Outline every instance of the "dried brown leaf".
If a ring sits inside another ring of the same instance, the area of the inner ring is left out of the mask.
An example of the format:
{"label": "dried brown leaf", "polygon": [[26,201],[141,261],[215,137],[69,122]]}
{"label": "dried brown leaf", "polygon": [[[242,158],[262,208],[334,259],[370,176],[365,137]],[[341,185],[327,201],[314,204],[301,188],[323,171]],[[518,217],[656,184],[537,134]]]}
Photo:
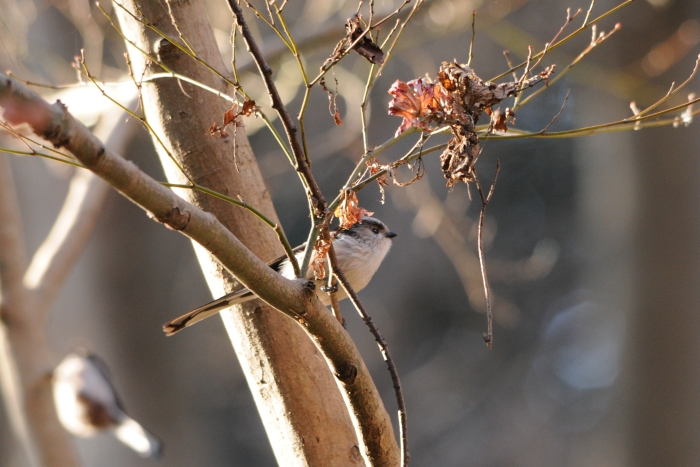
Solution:
{"label": "dried brown leaf", "polygon": [[339,230],[350,229],[354,224],[361,223],[363,216],[371,216],[373,213],[361,208],[355,192],[351,190],[347,190],[344,194],[341,202],[334,212],[334,215],[339,219],[340,223]]}
{"label": "dried brown leaf", "polygon": [[237,115],[234,111],[235,110],[231,109],[224,114],[224,119],[222,127],[223,128],[230,124],[235,122]]}
{"label": "dried brown leaf", "polygon": [[256,104],[254,100],[250,99],[246,99],[243,104],[242,111],[238,114],[240,115],[249,116],[253,113],[256,108]]}
{"label": "dried brown leaf", "polygon": [[[384,61],[384,53],[378,45],[372,41],[366,34],[353,48],[356,52],[365,58],[371,63],[376,64],[382,64]],[[357,16],[349,18],[346,24],[346,30],[348,42],[353,43],[358,39],[363,32],[361,17]]]}

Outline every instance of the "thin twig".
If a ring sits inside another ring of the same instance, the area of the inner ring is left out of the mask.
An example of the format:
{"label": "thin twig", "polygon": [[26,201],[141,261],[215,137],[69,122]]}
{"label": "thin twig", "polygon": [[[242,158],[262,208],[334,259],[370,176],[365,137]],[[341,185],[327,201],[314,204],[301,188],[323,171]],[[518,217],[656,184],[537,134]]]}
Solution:
{"label": "thin twig", "polygon": [[553,118],[545,128],[540,131],[540,134],[544,135],[546,132],[554,123],[562,113],[563,112],[571,90],[567,90],[567,93],[561,107],[559,111]]}
{"label": "thin twig", "polygon": [[[4,121],[0,119],[0,127],[16,138],[29,149],[27,152],[8,149],[2,149],[5,152],[21,155],[41,156],[45,158],[62,162],[79,167],[83,166],[71,156],[48,146],[16,131]],[[31,146],[30,143],[41,148],[58,155],[59,157],[36,152]]]}
{"label": "thin twig", "polygon": [[[331,68],[332,68],[354,49],[355,46],[362,41],[367,34],[373,29],[378,27],[386,21],[400,13],[404,6],[408,4],[412,0],[405,0],[396,10],[375,24],[368,23],[366,28],[358,36],[355,40],[351,43],[327,65],[320,72],[310,83],[312,86],[319,82]],[[424,0],[417,0],[417,1],[409,17],[414,13],[417,8]]]}
{"label": "thin twig", "polygon": [[377,72],[375,79],[381,75],[384,68],[392,56],[392,53],[395,47],[405,28],[411,20],[424,1],[425,0],[417,0],[413,8],[399,28],[398,32],[394,40],[389,48],[386,52],[384,57],[384,61]]}
{"label": "thin twig", "polygon": [[595,4],[596,0],[591,0],[591,2],[588,9],[585,17],[583,22],[583,26],[586,26],[587,24]]}
{"label": "thin twig", "polygon": [[[294,157],[294,167],[302,179],[306,189],[312,217],[312,226],[311,233],[314,233],[316,227],[327,228],[325,221],[327,214],[327,202],[314,177],[297,135],[298,131],[280,96],[272,76],[272,70],[267,63],[243,15],[240,5],[234,0],[228,0],[228,5],[236,19],[247,47],[257,66],[262,77],[271,100],[271,107],[276,110],[282,123]],[[309,265],[316,238],[310,238],[301,266],[301,271],[307,271]]]}
{"label": "thin twig", "polygon": [[50,160],[54,160],[58,162],[65,163],[77,167],[83,168],[82,165],[71,160],[68,160],[46,154],[33,151],[22,151],[6,148],[0,147],[0,152],[17,155],[35,157],[42,157]]}
{"label": "thin twig", "polygon": [[478,176],[474,170],[474,179],[481,199],[482,205],[480,212],[478,227],[478,253],[484,290],[486,303],[487,331],[483,337],[488,349],[492,348],[493,342],[493,320],[492,299],[485,266],[485,259],[483,243],[483,227],[486,208],[490,201],[494,191],[500,169],[500,161],[497,160],[494,179],[489,190],[488,195],[484,195]]}
{"label": "thin twig", "polygon": [[171,19],[172,24],[177,32],[180,38],[186,46],[190,51],[191,53],[196,55],[194,49],[186,38],[181,31],[178,23],[173,13],[171,5],[171,0],[165,0],[166,6],[167,4],[168,13]]}
{"label": "thin twig", "polygon": [[[515,105],[514,105],[512,110],[515,111],[525,105],[531,100],[546,90],[564,76],[596,47],[609,38],[615,33],[620,30],[621,26],[618,22],[613,29],[608,34],[602,34],[598,36],[594,36],[590,44],[565,68],[556,74],[553,78],[548,80],[547,86],[535,90],[526,97],[522,99]],[[595,31],[595,26],[592,27]]]}
{"label": "thin twig", "polygon": [[671,88],[667,94],[662,98],[656,102],[645,109],[641,110],[635,117],[643,116],[664,102],[670,97],[675,94],[686,86],[694,77],[697,73],[700,65],[700,55],[698,55],[693,69],[691,73],[687,79],[677,87],[674,89],[672,83]]}
{"label": "thin twig", "polygon": [[144,114],[143,116],[135,113],[112,97],[105,91],[103,87],[99,85],[96,78],[91,75],[84,58],[84,50],[81,49],[80,64],[83,68],[85,74],[93,84],[102,94],[105,97],[124,111],[141,122],[146,128],[149,133],[155,138],[158,143],[178,169],[188,181],[192,182],[191,178],[169,150],[158,134],[155,131],[148,122]]}
{"label": "thin twig", "polygon": [[582,10],[578,9],[574,15],[571,15],[571,11],[570,8],[567,8],[567,16],[564,24],[551,40],[545,44],[545,47],[541,55],[535,64],[530,68],[535,69],[542,61],[550,49],[550,45],[556,41],[570,23],[580,14]]}
{"label": "thin twig", "polygon": [[473,50],[475,39],[475,21],[477,13],[476,10],[473,10],[472,15],[472,34],[470,44],[469,52],[469,56],[467,64],[468,68],[469,66],[470,68],[473,57]]}
{"label": "thin twig", "polygon": [[[509,67],[512,69],[514,68],[514,66],[510,57],[510,52],[507,50],[503,50],[503,54]],[[517,74],[515,70],[513,70],[512,75],[513,76],[513,80],[516,81],[518,80]]]}

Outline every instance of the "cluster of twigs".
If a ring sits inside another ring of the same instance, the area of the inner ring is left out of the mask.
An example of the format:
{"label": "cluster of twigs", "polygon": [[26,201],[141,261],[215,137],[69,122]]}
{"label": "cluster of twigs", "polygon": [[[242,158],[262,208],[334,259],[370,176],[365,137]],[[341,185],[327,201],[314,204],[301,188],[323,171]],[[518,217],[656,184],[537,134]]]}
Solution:
{"label": "cluster of twigs", "polygon": [[[163,184],[172,187],[197,190],[246,209],[274,229],[292,264],[297,277],[305,277],[314,253],[319,253],[320,245],[325,245],[331,265],[331,285],[337,279],[374,335],[390,371],[398,403],[403,466],[408,465],[409,456],[405,406],[398,373],[386,343],[337,264],[331,241],[330,223],[336,211],[348,195],[377,181],[382,193],[390,178],[395,185],[405,186],[420,178],[421,158],[436,151],[449,149],[450,142],[424,147],[431,137],[455,132],[454,121],[433,119],[431,125],[414,125],[378,146],[372,147],[369,141],[366,116],[369,94],[390,58],[401,35],[424,1],[416,0],[404,19],[400,15],[411,0],[405,0],[389,15],[376,21],[373,0],[368,1],[366,19],[361,15],[365,0],[360,0],[356,14],[348,20],[347,35],[340,41],[314,78],[310,78],[300,49],[286,23],[283,11],[287,3],[265,2],[266,11],[259,10],[249,1],[227,0],[234,19],[232,78],[216,70],[201,58],[181,31],[167,1],[171,19],[178,34],[178,38],[170,37],[153,24],[139,11],[135,15],[117,1],[116,6],[166,40],[174,47],[229,84],[235,92],[230,96],[173,71],[156,56],[139,49],[161,72],[139,77],[134,76],[129,57],[125,54],[131,80],[139,91],[144,82],[160,79],[176,79],[199,87],[262,119],[293,167],[307,196],[312,223],[307,240],[306,252],[300,264],[296,259],[282,228],[244,200],[230,197],[198,184],[187,175],[142,114],[131,110],[111,97],[103,84],[91,73],[82,55],[76,62],[77,70],[106,97],[143,124],[187,179],[187,184]],[[538,132],[523,131],[512,126],[515,113],[547,89],[543,87],[526,92],[532,77],[544,72],[538,70],[548,53],[588,30],[592,32],[590,42],[571,62],[550,78],[551,71],[546,73],[547,85],[552,85],[570,71],[592,51],[620,29],[619,23],[608,32],[597,32],[598,23],[632,2],[628,0],[593,19],[591,15],[595,4],[592,0],[581,25],[562,38],[565,31],[582,13],[581,8],[573,14],[569,11],[562,27],[538,54],[530,48],[527,60],[517,65],[512,64],[506,52],[509,69],[485,83],[489,85],[509,75],[513,77],[512,92],[502,97],[515,96],[512,106],[504,110],[496,106],[501,100],[490,102],[482,110],[492,112],[490,123],[476,125],[477,115],[469,129],[479,141],[524,138],[563,138],[667,125],[689,124],[700,110],[692,110],[700,98],[692,97],[685,103],[657,110],[685,87],[698,71],[699,59],[689,77],[678,86],[672,85],[667,94],[653,104],[641,110],[632,105],[634,115],[624,119],[576,129],[548,131],[565,109],[566,100],[548,125]],[[324,76],[353,50],[368,58],[370,65],[360,109],[364,152],[336,197],[329,203],[316,182],[311,166],[313,149],[308,146],[305,117],[311,91],[317,85],[329,92],[324,83]],[[274,32],[296,60],[305,89],[296,122],[283,102],[269,66],[243,14],[245,7]],[[235,53],[238,34],[240,34],[259,72],[274,110],[284,129],[284,138],[275,128],[270,117],[250,98],[239,81]],[[492,198],[499,165],[490,189],[483,190],[474,164],[481,150],[477,144],[471,157],[465,182],[474,183],[481,199],[477,247],[486,301],[487,331],[483,336],[489,348],[493,340],[491,293],[486,273],[482,233],[486,207]],[[21,140],[27,147],[26,151],[1,149],[15,154],[45,157],[81,167],[80,163],[70,155],[50,148],[0,122],[0,127]],[[401,157],[387,163],[380,163],[378,157],[398,142],[412,135],[419,136],[413,147]],[[394,174],[402,165],[417,164],[416,173],[408,183],[400,183]],[[127,42],[138,48],[120,29],[110,15],[98,4],[99,9]],[[394,19],[394,25],[381,42],[378,37],[379,26]],[[468,64],[456,67],[471,72],[474,29],[473,23]],[[236,124],[237,114],[227,122]],[[335,310],[337,302],[330,287]],[[509,128],[505,123],[509,117],[512,121]]]}

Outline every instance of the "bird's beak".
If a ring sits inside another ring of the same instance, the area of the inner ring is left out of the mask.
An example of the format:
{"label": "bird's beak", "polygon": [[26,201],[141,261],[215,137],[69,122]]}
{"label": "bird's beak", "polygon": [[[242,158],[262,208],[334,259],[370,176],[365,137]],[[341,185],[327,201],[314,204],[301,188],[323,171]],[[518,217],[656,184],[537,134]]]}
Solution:
{"label": "bird's beak", "polygon": [[386,237],[391,239],[397,236],[397,233],[389,231],[389,232],[386,233],[385,236]]}

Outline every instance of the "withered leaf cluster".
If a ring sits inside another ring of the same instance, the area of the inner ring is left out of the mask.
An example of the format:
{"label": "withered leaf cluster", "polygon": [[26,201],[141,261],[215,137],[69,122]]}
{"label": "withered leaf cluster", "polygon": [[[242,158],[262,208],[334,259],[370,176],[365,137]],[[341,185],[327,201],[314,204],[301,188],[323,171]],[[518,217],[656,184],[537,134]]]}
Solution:
{"label": "withered leaf cluster", "polygon": [[403,117],[403,121],[397,130],[396,136],[411,127],[416,127],[424,131],[430,131],[434,125],[448,125],[451,129],[452,137],[441,157],[442,170],[450,187],[458,181],[470,182],[474,180],[474,164],[479,154],[479,139],[475,129],[482,112],[486,111],[492,118],[490,128],[501,131],[507,131],[507,119],[513,119],[515,115],[509,108],[504,111],[490,109],[508,97],[515,96],[523,90],[549,78],[554,70],[554,66],[547,67],[544,71],[530,78],[498,84],[483,80],[475,74],[471,68],[463,64],[443,62],[435,80],[419,78],[408,82],[396,81],[388,91],[394,97],[389,105],[389,114]]}
{"label": "withered leaf cluster", "polygon": [[346,190],[340,203],[334,212],[334,214],[339,220],[340,224],[339,229],[348,229],[357,223],[361,223],[363,217],[373,215],[373,213],[361,208],[356,194],[353,190]]}
{"label": "withered leaf cluster", "polygon": [[215,121],[211,127],[207,131],[208,134],[213,137],[218,133],[220,138],[227,138],[229,135],[223,130],[230,124],[241,125],[239,118],[241,116],[250,116],[256,109],[255,101],[247,98],[239,111],[237,103],[223,115],[223,122],[221,127],[218,126],[218,122]]}

